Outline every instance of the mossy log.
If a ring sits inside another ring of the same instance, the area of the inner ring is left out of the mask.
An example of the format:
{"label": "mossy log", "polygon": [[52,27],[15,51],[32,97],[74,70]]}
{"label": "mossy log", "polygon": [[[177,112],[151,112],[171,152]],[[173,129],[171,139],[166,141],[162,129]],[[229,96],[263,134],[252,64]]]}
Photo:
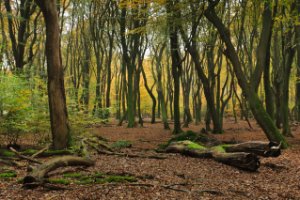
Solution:
{"label": "mossy log", "polygon": [[61,167],[74,166],[86,166],[86,167],[94,165],[94,161],[93,161],[89,159],[80,157],[72,156],[64,156],[62,157],[54,158],[39,166],[27,175],[24,177],[23,182],[24,186],[37,186],[45,182],[48,173]]}
{"label": "mossy log", "polygon": [[224,148],[226,152],[243,152],[257,154],[255,155],[266,157],[278,157],[281,153],[281,144],[279,144],[279,145],[273,142],[272,142],[253,141],[249,142],[248,142],[230,145],[224,145],[223,148]]}
{"label": "mossy log", "polygon": [[181,153],[181,154],[193,157],[202,158],[212,158],[217,161],[222,163],[236,167],[244,170],[251,171],[255,171],[259,168],[260,164],[258,155],[255,154],[251,152],[226,152],[226,150],[229,146],[230,145],[225,145],[215,146],[211,148],[206,148],[206,147],[196,143],[189,141],[180,141],[178,142],[174,142],[169,145],[166,149],[166,152],[171,153]]}
{"label": "mossy log", "polygon": [[199,158],[212,158],[213,156],[213,152],[209,149],[196,143],[187,140],[185,141],[173,142],[166,148],[166,152],[169,153],[178,153],[189,156]]}
{"label": "mossy log", "polygon": [[231,166],[236,167],[240,169],[254,172],[255,171],[260,167],[260,163],[259,158],[258,156],[252,153],[239,152],[233,153],[220,153],[216,152],[214,153],[213,154],[213,159],[217,161]]}

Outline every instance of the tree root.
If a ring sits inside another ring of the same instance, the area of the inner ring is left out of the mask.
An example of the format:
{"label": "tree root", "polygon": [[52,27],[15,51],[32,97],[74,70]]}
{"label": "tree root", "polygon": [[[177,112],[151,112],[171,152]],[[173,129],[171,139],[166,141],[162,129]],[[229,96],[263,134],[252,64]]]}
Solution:
{"label": "tree root", "polygon": [[94,165],[94,161],[93,161],[89,159],[80,157],[72,156],[62,156],[64,157],[54,158],[41,165],[36,168],[31,172],[24,177],[23,184],[24,187],[29,188],[36,187],[45,183],[47,179],[46,178],[48,174],[48,173],[61,167],[74,166],[84,166],[88,167]]}

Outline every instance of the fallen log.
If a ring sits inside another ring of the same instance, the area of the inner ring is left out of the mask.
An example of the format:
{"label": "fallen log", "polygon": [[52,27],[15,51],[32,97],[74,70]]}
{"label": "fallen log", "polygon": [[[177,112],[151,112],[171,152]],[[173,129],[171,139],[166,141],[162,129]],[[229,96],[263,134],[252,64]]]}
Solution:
{"label": "fallen log", "polygon": [[236,153],[214,153],[213,156],[214,160],[228,165],[233,166],[240,169],[254,172],[255,171],[260,167],[260,163],[259,158],[258,156],[252,153],[238,152]]}
{"label": "fallen log", "polygon": [[103,154],[108,155],[119,156],[131,158],[140,158],[157,159],[164,159],[168,158],[166,156],[154,155],[150,155],[134,154],[118,152],[113,151],[109,151],[105,149],[101,148],[104,146],[100,146],[100,147],[95,144],[90,142],[91,141],[84,141],[85,143],[96,151],[97,151],[98,154]]}
{"label": "fallen log", "polygon": [[281,153],[281,144],[279,144],[279,145],[273,142],[253,141],[250,142],[240,143],[239,144],[225,145],[222,147],[224,148],[226,152],[244,152],[256,154],[256,155],[266,157],[278,157]]}
{"label": "fallen log", "polygon": [[89,159],[80,157],[72,156],[64,156],[62,157],[54,158],[41,165],[36,168],[31,172],[24,177],[23,181],[23,185],[26,187],[35,187],[42,184],[47,181],[46,177],[48,176],[48,173],[61,167],[74,166],[84,166],[88,167],[94,165],[94,161],[93,161]]}
{"label": "fallen log", "polygon": [[259,168],[260,164],[259,158],[256,154],[244,152],[237,152],[231,153],[225,152],[225,151],[222,146],[216,146],[211,148],[207,148],[199,144],[189,141],[180,141],[178,142],[174,142],[169,145],[166,149],[167,154],[168,153],[181,153],[181,154],[193,157],[202,158],[211,158],[219,162],[241,169],[249,171],[255,171]]}

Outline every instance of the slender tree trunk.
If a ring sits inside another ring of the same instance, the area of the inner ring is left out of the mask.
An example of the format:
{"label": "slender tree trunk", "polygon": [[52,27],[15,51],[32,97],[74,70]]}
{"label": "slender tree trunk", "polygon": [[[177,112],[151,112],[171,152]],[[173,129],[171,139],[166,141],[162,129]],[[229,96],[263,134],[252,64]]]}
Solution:
{"label": "slender tree trunk", "polygon": [[[296,78],[297,76],[296,89],[296,93],[295,110],[295,116],[298,122],[300,122],[300,25],[298,25],[295,27],[296,35],[296,41],[297,47],[296,45],[297,55],[297,73]],[[300,2],[297,7],[298,7],[298,13],[300,13]]]}
{"label": "slender tree trunk", "polygon": [[48,82],[48,91],[49,105],[51,126],[53,142],[53,149],[63,149],[68,147],[70,139],[70,135],[68,123],[68,117],[67,112],[65,92],[64,83],[64,77],[60,54],[60,47],[59,40],[60,42],[59,27],[59,22],[56,4],[56,0],[36,0],[36,2],[42,10],[44,16],[46,27],[46,52],[47,60]]}
{"label": "slender tree trunk", "polygon": [[178,1],[174,1],[168,0],[167,3],[167,11],[170,16],[168,18],[169,32],[170,48],[172,64],[172,74],[174,82],[174,105],[173,103],[174,111],[174,128],[173,133],[176,134],[182,132],[180,121],[180,77],[182,69],[182,65],[179,52],[178,35],[178,25],[174,22],[174,18],[178,18],[178,9],[175,9],[176,6],[178,6]]}
{"label": "slender tree trunk", "polygon": [[144,81],[144,85],[146,89],[146,90],[150,97],[152,101],[152,107],[151,122],[153,125],[155,122],[155,117],[156,103],[157,105],[156,99],[152,91],[153,86],[151,89],[150,89],[148,85],[146,74],[143,66],[141,66],[141,70]]}

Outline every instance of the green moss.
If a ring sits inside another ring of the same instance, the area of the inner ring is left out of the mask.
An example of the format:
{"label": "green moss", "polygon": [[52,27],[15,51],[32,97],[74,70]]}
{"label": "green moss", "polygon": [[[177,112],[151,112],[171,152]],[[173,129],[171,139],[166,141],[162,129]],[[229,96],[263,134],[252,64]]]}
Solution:
{"label": "green moss", "polygon": [[106,175],[105,174],[98,172],[97,172],[92,176],[95,178],[102,178]]}
{"label": "green moss", "polygon": [[11,157],[15,156],[15,153],[11,151],[5,149],[1,149],[3,150],[0,150],[0,156],[7,157]]}
{"label": "green moss", "polygon": [[187,131],[187,132],[179,134],[174,137],[168,141],[168,145],[173,142],[183,141],[188,140],[192,141],[196,141],[198,137],[198,134],[192,131]]}
{"label": "green moss", "polygon": [[226,152],[223,146],[221,145],[217,146],[215,146],[211,148],[213,151],[216,151],[220,153],[225,153]]}
{"label": "green moss", "polygon": [[54,184],[58,184],[69,185],[71,182],[69,180],[65,179],[56,179],[52,178],[54,179],[49,179],[48,182]]}
{"label": "green moss", "polygon": [[189,149],[200,150],[204,150],[207,148],[203,146],[193,142],[189,142],[191,143],[187,144],[187,148]]}
{"label": "green moss", "polygon": [[129,148],[133,145],[132,144],[130,141],[123,140],[119,140],[121,141],[117,141],[112,144],[111,147],[112,148],[116,149]]}
{"label": "green moss", "polygon": [[164,144],[159,144],[156,150],[157,152],[158,150],[158,152],[163,150],[167,148],[168,146],[168,144],[166,143],[162,143]]}
{"label": "green moss", "polygon": [[74,152],[71,150],[49,150],[42,153],[43,156],[60,155],[72,155]]}
{"label": "green moss", "polygon": [[[40,154],[40,156],[46,156],[44,157],[55,155],[70,155],[74,153],[72,150],[48,150]],[[32,149],[28,149],[24,151],[21,153],[24,155],[30,156],[38,152],[39,150]]]}
{"label": "green moss", "polygon": [[73,173],[67,173],[63,174],[63,177],[66,178],[79,178],[83,175],[80,173],[75,173],[77,172]]}
{"label": "green moss", "polygon": [[114,175],[101,179],[96,179],[96,183],[110,183],[114,182],[115,183],[130,182],[135,182],[138,180],[135,177],[131,176],[123,176]]}
{"label": "green moss", "polygon": [[38,152],[38,150],[32,149],[28,149],[24,151],[21,153],[24,155],[26,155],[30,156]]}
{"label": "green moss", "polygon": [[18,185],[19,184],[23,184],[24,180],[24,178],[21,178],[17,180]]}
{"label": "green moss", "polygon": [[17,176],[16,172],[14,171],[10,171],[6,172],[0,173],[0,178],[2,179],[5,178],[3,179],[8,178],[13,178]]}
{"label": "green moss", "polygon": [[79,184],[83,185],[95,183],[95,178],[87,176],[83,176],[85,177],[82,177],[74,182],[77,184]]}

